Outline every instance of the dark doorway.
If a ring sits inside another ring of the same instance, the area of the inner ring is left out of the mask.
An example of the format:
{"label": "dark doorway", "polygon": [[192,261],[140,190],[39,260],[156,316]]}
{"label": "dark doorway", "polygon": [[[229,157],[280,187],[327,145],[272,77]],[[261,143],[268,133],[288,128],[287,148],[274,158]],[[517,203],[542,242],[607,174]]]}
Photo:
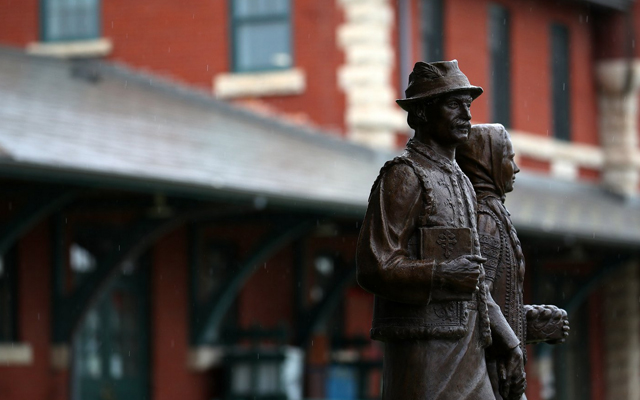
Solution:
{"label": "dark doorway", "polygon": [[87,315],[74,342],[74,382],[76,399],[89,400],[145,400],[150,398],[149,389],[149,321],[148,290],[148,267],[136,268],[130,265],[125,267]]}

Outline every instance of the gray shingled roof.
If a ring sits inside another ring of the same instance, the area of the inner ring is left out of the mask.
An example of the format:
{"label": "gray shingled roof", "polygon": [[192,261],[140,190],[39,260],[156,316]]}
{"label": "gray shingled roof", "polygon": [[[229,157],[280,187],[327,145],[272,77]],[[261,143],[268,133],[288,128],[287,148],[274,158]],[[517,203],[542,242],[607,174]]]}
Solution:
{"label": "gray shingled roof", "polygon": [[[205,94],[164,81],[105,64],[94,66],[102,78],[96,83],[72,76],[68,62],[33,58],[15,51],[0,48],[0,173],[8,176],[51,177],[69,182],[230,198],[260,196],[284,205],[345,212],[358,217],[364,213],[370,188],[382,164],[394,154],[374,151],[334,138],[329,135],[253,114],[216,100]],[[517,228],[537,235],[549,233],[574,236],[579,239],[597,240],[636,245],[640,243],[640,204],[624,202],[592,185],[557,181],[549,178],[520,174],[514,192],[508,196],[508,204]]]}
{"label": "gray shingled roof", "polygon": [[528,233],[538,235],[562,235],[593,242],[635,246],[637,249],[640,242],[640,204],[638,200],[626,201],[605,191],[596,185],[561,181],[541,176],[521,173],[517,177],[513,192],[507,195],[506,204],[511,213],[513,222],[521,233]]}
{"label": "gray shingled roof", "polygon": [[109,180],[132,180],[143,186],[155,183],[161,188],[208,191],[231,195],[256,195],[325,207],[362,207],[381,164],[392,155],[377,152],[313,131],[238,109],[202,93],[104,64],[95,67],[102,77],[98,83],[71,77],[71,66],[66,62],[33,58],[6,50],[0,53],[0,146],[6,154],[0,161],[3,168],[14,166],[60,173],[99,177]]}

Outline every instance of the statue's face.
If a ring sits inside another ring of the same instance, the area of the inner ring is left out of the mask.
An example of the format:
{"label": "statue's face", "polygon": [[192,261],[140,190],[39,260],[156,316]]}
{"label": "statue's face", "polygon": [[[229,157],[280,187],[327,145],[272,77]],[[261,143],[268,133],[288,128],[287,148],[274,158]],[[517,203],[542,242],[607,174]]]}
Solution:
{"label": "statue's face", "polygon": [[505,193],[512,192],[515,180],[515,175],[520,171],[515,161],[515,153],[510,139],[507,139],[506,142],[503,157],[501,172],[501,177]]}
{"label": "statue's face", "polygon": [[445,95],[436,99],[426,112],[427,116],[427,121],[432,139],[442,145],[458,145],[464,143],[468,138],[471,126],[470,122],[471,118],[470,107],[473,99],[468,92],[462,92]]}

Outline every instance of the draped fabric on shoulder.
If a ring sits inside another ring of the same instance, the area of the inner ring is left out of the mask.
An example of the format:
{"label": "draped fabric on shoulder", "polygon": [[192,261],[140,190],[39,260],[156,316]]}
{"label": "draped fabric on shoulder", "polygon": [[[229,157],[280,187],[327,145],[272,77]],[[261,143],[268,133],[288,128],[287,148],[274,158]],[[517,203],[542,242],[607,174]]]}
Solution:
{"label": "draped fabric on shoulder", "polygon": [[510,139],[507,132],[501,124],[480,124],[473,126],[467,142],[457,148],[456,155],[457,163],[470,180],[475,190],[479,201],[483,196],[496,196],[504,202],[505,191],[504,184],[501,180],[502,172],[502,164],[507,143]]}

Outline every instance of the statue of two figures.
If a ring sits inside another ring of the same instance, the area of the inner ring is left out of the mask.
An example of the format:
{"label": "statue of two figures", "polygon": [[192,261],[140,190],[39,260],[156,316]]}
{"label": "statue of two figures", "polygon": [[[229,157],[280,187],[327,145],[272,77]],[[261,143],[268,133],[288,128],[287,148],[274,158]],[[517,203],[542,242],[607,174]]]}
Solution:
{"label": "statue of two figures", "polygon": [[396,102],[408,112],[408,125],[416,131],[402,155],[386,163],[373,185],[357,248],[357,276],[359,285],[376,295],[371,333],[373,339],[385,342],[382,399],[387,400],[446,400],[525,399],[525,344],[541,342],[560,343],[568,336],[569,327],[566,312],[551,305],[527,305],[523,304],[524,257],[518,236],[504,205],[505,195],[512,190],[518,169],[508,132],[499,124],[471,125],[470,105],[484,90],[472,85],[454,62],[417,63],[410,75],[405,98]]}

